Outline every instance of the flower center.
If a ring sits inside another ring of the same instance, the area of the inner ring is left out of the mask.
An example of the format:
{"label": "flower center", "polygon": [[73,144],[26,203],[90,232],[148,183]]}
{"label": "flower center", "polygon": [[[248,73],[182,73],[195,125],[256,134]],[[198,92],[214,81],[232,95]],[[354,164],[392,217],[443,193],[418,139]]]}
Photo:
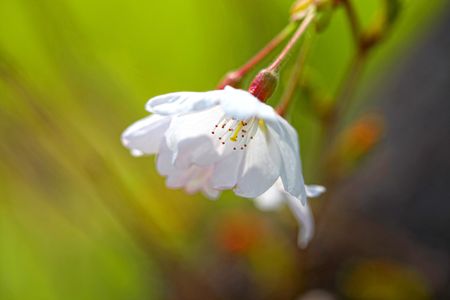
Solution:
{"label": "flower center", "polygon": [[243,150],[247,148],[250,142],[253,138],[258,128],[259,121],[255,118],[243,121],[242,120],[230,119],[223,117],[214,127],[210,134],[217,136],[219,142],[219,146],[231,145],[233,150]]}

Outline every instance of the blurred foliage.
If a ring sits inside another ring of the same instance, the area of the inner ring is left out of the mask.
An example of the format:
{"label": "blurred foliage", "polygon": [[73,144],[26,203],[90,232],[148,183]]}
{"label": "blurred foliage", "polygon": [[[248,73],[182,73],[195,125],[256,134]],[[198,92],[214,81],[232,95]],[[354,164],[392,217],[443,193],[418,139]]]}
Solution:
{"label": "blurred foliage", "polygon": [[[143,108],[146,99],[155,95],[178,90],[207,90],[213,88],[224,73],[239,66],[285,25],[291,0],[265,1],[233,0],[213,1],[199,0],[149,1],[1,0],[0,5],[0,163],[0,299],[200,299],[214,299],[219,294],[244,298],[290,299],[307,283],[302,276],[295,243],[295,221],[285,209],[270,216],[256,211],[250,202],[226,193],[215,203],[198,196],[189,196],[180,191],[167,190],[154,169],[152,158],[133,159],[120,143],[120,134],[127,125],[146,114]],[[363,93],[383,74],[394,56],[407,52],[411,40],[423,33],[444,1],[410,1],[402,2],[403,9],[389,37],[373,54],[358,92]],[[344,12],[340,9],[334,12],[326,29],[317,36],[308,66],[325,94],[334,95],[354,49]],[[306,177],[309,182],[322,178],[316,171],[321,133],[319,121],[303,101],[297,101],[289,119],[300,132]],[[382,0],[354,1],[363,26],[369,25],[382,6]],[[371,283],[370,267],[356,270],[358,280],[351,284],[345,283],[343,292],[358,300],[361,290]],[[402,279],[402,270],[388,273],[409,289],[418,279]]]}
{"label": "blurred foliage", "polygon": [[345,296],[349,299],[383,299],[387,300],[418,299],[425,299],[429,298],[429,292],[424,284],[425,280],[418,274],[407,266],[403,266],[395,262],[387,261],[374,261],[361,261],[354,265],[343,278],[343,287]]}

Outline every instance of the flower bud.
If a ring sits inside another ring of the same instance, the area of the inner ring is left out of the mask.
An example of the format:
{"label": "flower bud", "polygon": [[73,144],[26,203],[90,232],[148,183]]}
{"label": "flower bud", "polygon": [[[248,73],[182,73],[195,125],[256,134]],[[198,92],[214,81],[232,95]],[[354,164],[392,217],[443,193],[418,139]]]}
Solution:
{"label": "flower bud", "polygon": [[297,0],[292,6],[290,11],[291,19],[291,20],[295,21],[303,19],[306,15],[308,11],[314,7],[314,0]]}
{"label": "flower bud", "polygon": [[361,38],[361,45],[360,43],[361,50],[366,52],[372,48],[378,43],[384,39],[389,33],[397,19],[400,13],[402,8],[400,0],[384,0],[384,10],[380,10],[380,12],[375,19],[371,26],[366,31],[362,33]]}
{"label": "flower bud", "polygon": [[332,4],[330,0],[297,0],[292,6],[290,12],[291,20],[294,21],[298,21],[303,19],[307,14],[310,10],[315,10],[320,11],[323,9],[328,8],[332,6]]}
{"label": "flower bud", "polygon": [[276,88],[278,81],[278,77],[279,77],[277,72],[266,69],[264,69],[255,77],[250,86],[248,91],[253,95],[259,99],[260,101],[265,102],[274,92]]}

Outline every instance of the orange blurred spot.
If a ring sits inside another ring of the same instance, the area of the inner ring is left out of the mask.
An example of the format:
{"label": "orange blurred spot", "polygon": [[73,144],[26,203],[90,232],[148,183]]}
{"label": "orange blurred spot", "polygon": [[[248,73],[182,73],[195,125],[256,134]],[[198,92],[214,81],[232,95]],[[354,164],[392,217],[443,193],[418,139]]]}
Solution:
{"label": "orange blurred spot", "polygon": [[250,214],[240,213],[232,213],[232,214],[225,216],[218,225],[217,232],[217,239],[219,247],[228,252],[237,253],[244,253],[254,248],[260,241],[265,231],[263,221],[258,216]]}
{"label": "orange blurred spot", "polygon": [[362,159],[379,143],[384,131],[384,123],[382,118],[379,114],[371,113],[363,116],[358,120],[353,123],[340,134],[335,145],[331,149],[327,161],[328,172],[334,173],[334,176],[339,177],[348,174],[357,164]]}
{"label": "orange blurred spot", "polygon": [[355,154],[362,155],[368,152],[377,144],[380,139],[383,132],[383,121],[380,116],[374,114],[370,114],[363,117],[357,121],[344,131],[343,136],[341,142],[342,147],[345,152],[351,152]]}

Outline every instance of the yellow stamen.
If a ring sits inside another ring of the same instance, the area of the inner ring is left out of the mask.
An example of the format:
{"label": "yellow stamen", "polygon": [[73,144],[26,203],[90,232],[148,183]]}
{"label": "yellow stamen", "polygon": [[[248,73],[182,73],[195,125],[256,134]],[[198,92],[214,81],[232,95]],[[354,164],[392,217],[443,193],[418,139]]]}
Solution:
{"label": "yellow stamen", "polygon": [[233,134],[230,138],[231,141],[236,142],[240,131],[244,125],[244,123],[242,120],[237,126]]}
{"label": "yellow stamen", "polygon": [[263,133],[267,132],[267,127],[264,121],[265,120],[260,119],[258,122],[258,125],[262,132],[265,132]]}

